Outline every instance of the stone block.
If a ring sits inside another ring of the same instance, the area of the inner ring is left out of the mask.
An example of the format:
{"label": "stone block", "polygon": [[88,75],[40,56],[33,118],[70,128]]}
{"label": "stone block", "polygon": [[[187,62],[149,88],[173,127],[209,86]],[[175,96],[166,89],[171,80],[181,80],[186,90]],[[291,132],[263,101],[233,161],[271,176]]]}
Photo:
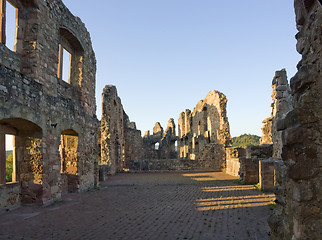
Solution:
{"label": "stone block", "polygon": [[266,159],[264,160],[260,160],[259,163],[259,181],[261,190],[262,190],[265,192],[272,192],[274,191],[275,183],[275,164],[276,160],[274,159]]}
{"label": "stone block", "polygon": [[254,184],[258,183],[259,179],[259,159],[255,158],[254,159],[248,158],[240,158],[240,167],[239,174],[241,182],[247,184]]}

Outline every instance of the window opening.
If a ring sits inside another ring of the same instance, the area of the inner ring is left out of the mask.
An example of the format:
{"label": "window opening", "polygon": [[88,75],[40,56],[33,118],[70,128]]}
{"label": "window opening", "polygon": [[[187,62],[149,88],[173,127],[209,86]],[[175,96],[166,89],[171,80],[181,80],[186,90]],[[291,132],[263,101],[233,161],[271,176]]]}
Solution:
{"label": "window opening", "polygon": [[202,134],[201,133],[201,122],[199,120],[198,125],[198,135]]}
{"label": "window opening", "polygon": [[78,135],[75,131],[71,130],[64,130],[61,134],[61,143],[59,148],[61,157],[61,172],[63,180],[63,191],[73,192],[77,190],[78,188],[78,156],[77,152],[78,150]]}
{"label": "window opening", "polygon": [[83,57],[84,49],[79,41],[69,30],[64,28],[60,28],[59,33],[60,33],[58,59],[57,76],[59,79],[69,83],[70,85],[82,87],[83,75]]}
{"label": "window opening", "polygon": [[70,83],[70,79],[71,65],[72,54],[67,50],[60,44],[59,45],[59,57],[58,66],[58,70],[57,74],[58,78],[68,83]]}
{"label": "window opening", "polygon": [[5,136],[6,154],[6,182],[13,182],[14,176],[14,161],[15,163],[13,148],[13,135],[6,134]]}
{"label": "window opening", "polygon": [[18,16],[18,10],[10,1],[6,0],[2,0],[1,2],[0,0],[0,15],[0,28],[1,32],[0,37],[1,42],[7,46],[10,50],[15,51],[16,51],[17,34]]}
{"label": "window opening", "polygon": [[5,12],[6,18],[6,31],[5,29],[6,37],[6,45],[10,50],[15,51],[16,51],[16,46],[15,48],[16,42],[17,33],[16,35],[17,25],[17,19],[18,9],[8,1],[7,0],[6,7],[6,14]]}
{"label": "window opening", "polygon": [[0,133],[0,153],[1,157],[0,162],[0,184],[4,184],[17,181],[16,180],[16,162],[14,148],[14,141],[15,139],[13,135],[9,134]]}
{"label": "window opening", "polygon": [[64,81],[69,83],[70,81],[70,77],[71,61],[71,55],[64,47],[63,50],[63,59],[62,80],[64,80]]}
{"label": "window opening", "polygon": [[159,143],[158,141],[155,145],[155,150],[159,150]]}

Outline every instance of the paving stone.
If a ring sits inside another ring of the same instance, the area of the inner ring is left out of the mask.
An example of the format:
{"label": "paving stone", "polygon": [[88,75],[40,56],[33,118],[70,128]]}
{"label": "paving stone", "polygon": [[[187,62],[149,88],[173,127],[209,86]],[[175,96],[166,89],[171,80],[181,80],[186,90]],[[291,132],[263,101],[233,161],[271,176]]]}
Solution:
{"label": "paving stone", "polygon": [[235,178],[220,172],[204,172],[202,173],[161,173],[119,174],[111,177],[101,185],[101,189],[84,193],[71,193],[63,195],[63,201],[47,207],[24,207],[0,214],[0,239],[164,239],[267,239],[269,230],[266,220],[270,211],[268,205],[274,200],[274,195],[264,194],[256,189],[251,185],[239,185],[232,182]]}

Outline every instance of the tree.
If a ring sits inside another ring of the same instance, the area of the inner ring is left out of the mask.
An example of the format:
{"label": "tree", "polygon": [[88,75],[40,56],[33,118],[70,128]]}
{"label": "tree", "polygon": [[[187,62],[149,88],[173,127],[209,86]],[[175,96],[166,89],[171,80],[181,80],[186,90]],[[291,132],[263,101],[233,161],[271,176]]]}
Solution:
{"label": "tree", "polygon": [[260,143],[259,138],[260,140],[260,137],[256,135],[248,134],[243,134],[238,137],[233,137],[232,140],[232,146],[235,147],[240,147],[254,145],[259,145]]}

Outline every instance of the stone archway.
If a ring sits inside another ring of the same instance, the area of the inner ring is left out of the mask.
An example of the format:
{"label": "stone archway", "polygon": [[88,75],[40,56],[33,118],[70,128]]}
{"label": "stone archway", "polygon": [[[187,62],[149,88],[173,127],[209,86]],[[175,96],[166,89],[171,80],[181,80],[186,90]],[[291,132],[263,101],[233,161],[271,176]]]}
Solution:
{"label": "stone archway", "polygon": [[[9,201],[12,206],[8,206],[8,208],[12,207],[16,204],[20,204],[20,200],[22,204],[42,203],[44,191],[43,186],[43,171],[44,169],[42,140],[42,129],[34,123],[28,120],[21,118],[9,118],[0,120],[0,124],[1,146],[5,146],[4,135],[8,134],[13,135],[13,163],[12,182],[8,183],[2,181],[1,184],[5,184],[6,188],[11,188],[13,192],[20,195],[9,198],[13,201]],[[1,156],[1,163],[4,167],[1,167],[1,172],[5,170],[5,160],[4,156],[5,152],[2,147]],[[1,178],[4,175],[1,173]]]}

